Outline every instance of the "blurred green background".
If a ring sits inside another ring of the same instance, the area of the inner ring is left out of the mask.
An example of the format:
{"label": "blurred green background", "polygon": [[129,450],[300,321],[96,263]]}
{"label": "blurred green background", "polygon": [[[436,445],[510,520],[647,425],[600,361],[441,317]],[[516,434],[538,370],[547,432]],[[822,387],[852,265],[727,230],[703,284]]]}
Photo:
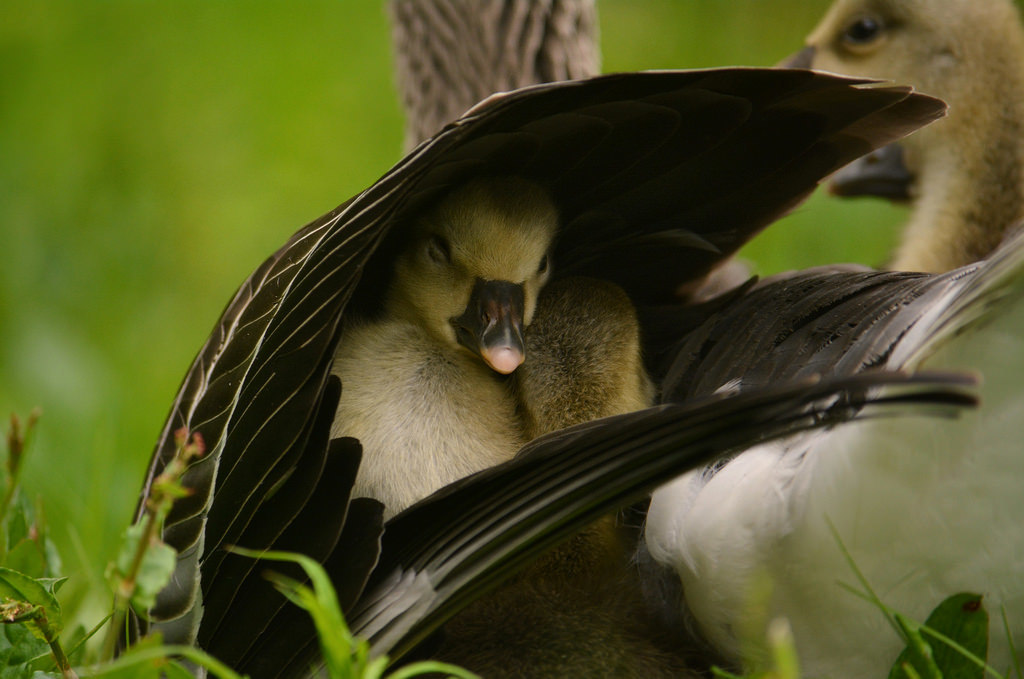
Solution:
{"label": "blurred green background", "polygon": [[[71,581],[66,591],[73,606],[101,578],[122,527],[129,521],[146,463],[180,380],[239,282],[295,230],[370,184],[399,158],[403,125],[392,78],[389,29],[383,5],[373,0],[248,1],[40,1],[6,4],[0,12],[0,400],[0,414],[41,406],[44,413],[24,480],[27,489],[42,496]],[[820,0],[599,0],[605,70],[773,64],[797,48],[829,3]],[[761,237],[746,252],[762,273],[837,261],[881,262],[901,213],[879,202],[841,203],[820,195]],[[106,602],[93,595],[90,613]]]}

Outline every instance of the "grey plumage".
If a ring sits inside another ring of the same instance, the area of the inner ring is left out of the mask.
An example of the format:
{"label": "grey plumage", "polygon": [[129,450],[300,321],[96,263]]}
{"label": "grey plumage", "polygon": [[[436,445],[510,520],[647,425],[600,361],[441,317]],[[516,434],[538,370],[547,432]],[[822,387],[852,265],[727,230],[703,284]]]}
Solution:
{"label": "grey plumage", "polygon": [[586,78],[600,73],[597,12],[593,0],[392,0],[389,4],[398,87],[406,115],[405,150],[410,150],[491,94],[541,83]]}

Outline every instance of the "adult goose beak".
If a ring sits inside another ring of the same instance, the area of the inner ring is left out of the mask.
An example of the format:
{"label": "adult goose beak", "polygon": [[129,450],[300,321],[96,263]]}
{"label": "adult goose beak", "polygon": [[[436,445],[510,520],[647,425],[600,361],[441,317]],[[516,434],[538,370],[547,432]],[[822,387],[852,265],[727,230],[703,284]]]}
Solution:
{"label": "adult goose beak", "polygon": [[778,66],[785,68],[795,68],[808,69],[812,68],[816,49],[814,46],[807,46],[779,63]]}
{"label": "adult goose beak", "polygon": [[861,196],[876,196],[895,201],[906,201],[910,199],[910,186],[914,178],[905,165],[903,150],[900,145],[893,143],[876,150],[854,161],[834,174],[829,185],[829,190],[833,195],[846,197]]}
{"label": "adult goose beak", "polygon": [[451,320],[456,330],[457,339],[463,346],[480,355],[493,370],[502,374],[511,374],[526,359],[522,333],[525,303],[525,293],[522,285],[504,281],[487,281],[477,278],[464,314]]}

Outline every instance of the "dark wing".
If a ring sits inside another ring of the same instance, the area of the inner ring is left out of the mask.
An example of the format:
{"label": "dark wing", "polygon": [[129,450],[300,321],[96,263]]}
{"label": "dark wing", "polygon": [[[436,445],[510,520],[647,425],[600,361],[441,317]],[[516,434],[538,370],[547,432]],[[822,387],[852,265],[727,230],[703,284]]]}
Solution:
{"label": "dark wing", "polygon": [[[664,97],[642,97],[627,107],[615,102],[572,113],[600,115],[578,141],[589,148],[582,161],[570,166],[571,158],[548,163],[556,193],[565,218],[565,232],[556,254],[556,266],[568,273],[605,278],[620,284],[639,305],[670,301],[684,284],[704,275],[758,232],[805,200],[820,180],[889,138],[900,138],[920,124],[943,116],[944,107],[901,88],[866,86],[849,81],[843,86],[822,73],[778,70],[771,82],[756,82],[754,70],[724,69],[700,73],[682,98],[667,110]],[[633,121],[622,134],[602,134],[601,126],[609,121]],[[615,167],[615,173],[601,172],[607,166]]]}
{"label": "dark wing", "polygon": [[724,385],[739,389],[817,374],[852,374],[883,362],[893,342],[898,339],[907,319],[900,311],[930,291],[935,297],[940,283],[936,276],[880,271],[847,272],[824,268],[773,277],[735,296],[700,322],[694,330],[682,337],[669,353],[673,359],[662,378],[663,400],[678,401],[713,393]]}
{"label": "dark wing", "polygon": [[967,377],[875,373],[837,379],[796,381],[730,396],[698,399],[686,404],[672,404],[590,422],[550,434],[529,443],[515,460],[454,483],[398,515],[385,526],[380,559],[364,595],[348,613],[353,632],[372,641],[374,654],[403,655],[460,609],[521,569],[524,565],[602,515],[646,496],[654,487],[682,473],[761,442],[863,416],[905,414],[907,408],[931,407],[933,413],[950,414],[974,400],[964,389],[973,383]]}
{"label": "dark wing", "polygon": [[[371,640],[374,655],[391,654],[394,660],[411,650],[468,603],[517,572],[523,565],[605,512],[634,501],[668,478],[766,440],[869,415],[898,415],[910,408],[929,407],[938,415],[975,402],[966,390],[971,380],[950,376],[906,376],[894,373],[878,373],[825,382],[809,379],[726,397],[711,397],[592,422],[536,439],[512,462],[484,471],[441,490],[381,526],[381,506],[374,500],[348,497],[361,452],[349,439],[326,442],[330,421],[319,421],[318,445],[328,460],[313,497],[306,509],[307,526],[330,522],[339,532],[327,555],[298,528],[292,539],[281,538],[274,547],[299,549],[323,561],[338,590],[339,600],[354,632]],[[257,677],[303,677],[318,660],[318,641],[308,614],[276,595],[262,578],[249,578],[243,591],[224,607],[218,597],[228,576],[222,575],[212,586],[199,638],[202,646],[240,672]],[[287,568],[278,562],[266,567],[247,558],[229,554],[225,564],[281,571]],[[332,378],[324,408],[333,407],[337,397],[336,378]],[[898,388],[880,396],[876,390],[882,384]]]}
{"label": "dark wing", "polygon": [[[911,409],[930,408],[933,414],[953,414],[957,408],[973,404],[968,377],[876,373],[826,381],[804,380],[724,397],[710,397],[586,423],[534,440],[515,460],[459,481],[414,505],[381,527],[379,503],[365,499],[349,500],[345,492],[358,463],[359,449],[335,449],[327,453],[342,474],[323,483],[334,492],[334,508],[344,527],[329,557],[317,553],[338,585],[339,599],[354,633],[371,641],[374,655],[390,654],[393,661],[411,650],[466,605],[516,573],[523,566],[607,511],[637,500],[666,479],[761,442],[858,417],[900,415]],[[260,677],[304,676],[317,661],[318,641],[307,614],[270,593],[269,585],[259,583],[266,589],[238,597],[213,636],[204,640],[207,649],[242,673]]]}
{"label": "dark wing", "polygon": [[943,274],[870,271],[850,272],[823,268],[776,276],[721,300],[698,324],[687,318],[687,323],[696,328],[678,340],[670,352],[673,359],[662,380],[664,401],[682,401],[716,392],[724,385],[737,390],[816,375],[850,375],[874,368],[897,370],[913,368],[919,353],[929,351],[935,344],[998,312],[1005,296],[1021,294],[1019,280],[1024,273],[1024,231],[1007,239],[987,260]]}
{"label": "dark wing", "polygon": [[[675,301],[677,290],[702,277],[761,230],[804,200],[823,178],[866,152],[899,138],[944,115],[942,102],[907,89],[809,71],[731,68],[700,71],[620,74],[582,81],[535,86],[485,101],[455,125],[478,121],[480,133],[454,149],[429,172],[409,209],[414,211],[467,178],[480,175],[515,174],[530,178],[550,188],[562,214],[563,230],[555,251],[555,273],[605,278],[621,285],[638,304]],[[386,240],[381,260],[388,263],[405,240],[399,228]],[[385,287],[389,270],[370,266],[369,279]],[[665,75],[678,79],[666,88]],[[531,97],[510,102],[507,96]]]}
{"label": "dark wing", "polygon": [[[180,552],[174,581],[160,597],[150,616],[169,641],[192,642],[199,633],[203,597],[218,605],[206,608],[211,620],[220,620],[256,576],[252,567],[225,563],[224,544],[238,543],[255,548],[277,546],[296,530],[323,545],[339,534],[339,518],[305,527],[307,505],[319,501],[327,461],[317,429],[330,411],[326,383],[341,320],[353,304],[374,308],[386,287],[394,254],[404,241],[407,218],[459,182],[482,173],[524,175],[550,186],[567,220],[558,253],[566,272],[600,270],[639,297],[663,298],[704,271],[809,192],[824,173],[943,114],[942,103],[903,88],[867,86],[863,82],[805,71],[725,69],[613,75],[584,81],[541,85],[489,99],[411,153],[370,188],[301,230],[243,284],[187,374],[156,449],[144,491],[174,453],[174,432],[180,428],[202,433],[209,453],[190,467],[184,481],[195,493],[175,506],[166,523],[165,539]],[[657,255],[638,277],[635,261],[651,256],[654,242]],[[620,261],[628,275],[616,275]],[[682,184],[694,180],[699,191]]]}

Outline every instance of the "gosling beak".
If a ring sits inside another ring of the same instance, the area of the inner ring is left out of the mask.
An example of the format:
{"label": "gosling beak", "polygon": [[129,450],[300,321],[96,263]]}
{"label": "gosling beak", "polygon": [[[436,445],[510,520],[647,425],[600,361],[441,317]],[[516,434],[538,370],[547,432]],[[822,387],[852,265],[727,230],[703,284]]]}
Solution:
{"label": "gosling beak", "polygon": [[910,199],[910,187],[913,181],[913,177],[904,164],[902,148],[897,144],[893,143],[876,150],[852,162],[834,174],[829,185],[829,191],[834,195],[846,197],[859,196],[873,196],[885,198],[894,201],[905,201]]}
{"label": "gosling beak", "polygon": [[525,302],[523,286],[505,281],[486,281],[477,278],[464,314],[451,320],[459,342],[472,351],[479,354],[492,369],[503,374],[510,374],[524,361],[525,355],[522,333]]}

